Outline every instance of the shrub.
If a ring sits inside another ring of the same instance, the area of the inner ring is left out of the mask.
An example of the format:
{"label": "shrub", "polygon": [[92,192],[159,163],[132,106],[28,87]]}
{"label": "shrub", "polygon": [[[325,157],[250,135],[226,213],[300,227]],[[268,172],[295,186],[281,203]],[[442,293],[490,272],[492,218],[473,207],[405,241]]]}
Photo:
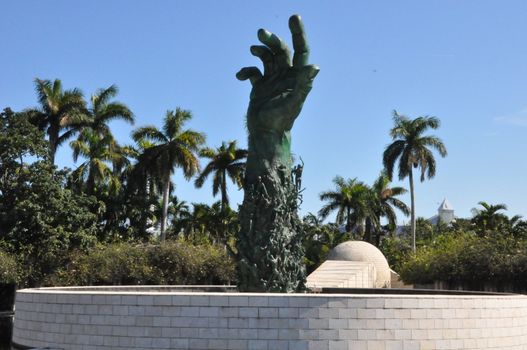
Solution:
{"label": "shrub", "polygon": [[220,247],[209,245],[195,246],[183,241],[168,241],[160,245],[139,245],[128,243],[123,243],[100,245],[95,249],[87,253],[77,252],[71,256],[71,261],[68,266],[50,277],[47,281],[47,285],[129,285],[152,284],[227,284],[235,279],[235,264]]}
{"label": "shrub", "polygon": [[182,284],[186,285],[195,284],[228,284],[235,279],[235,266],[233,261],[227,255],[226,251],[218,246],[206,244],[202,245],[193,245],[180,239],[179,241],[167,242],[165,244],[149,247],[148,251],[149,255],[149,259],[153,268],[153,274],[156,284]]}
{"label": "shrub", "polygon": [[17,283],[19,279],[19,275],[18,266],[15,258],[10,255],[4,251],[0,250],[0,284],[8,284]]}
{"label": "shrub", "polygon": [[527,290],[527,256],[526,243],[522,241],[517,241],[513,237],[499,234],[481,238],[471,233],[442,234],[428,246],[423,247],[402,266],[400,273],[402,278],[406,283],[419,284],[428,284],[437,281],[443,281],[452,286],[475,290],[482,290],[489,287],[496,290],[521,291]]}

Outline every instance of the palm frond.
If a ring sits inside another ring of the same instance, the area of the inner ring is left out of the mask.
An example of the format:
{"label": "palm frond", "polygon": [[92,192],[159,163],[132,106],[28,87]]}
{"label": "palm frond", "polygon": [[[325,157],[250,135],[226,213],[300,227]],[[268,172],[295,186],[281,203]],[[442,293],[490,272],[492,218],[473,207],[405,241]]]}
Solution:
{"label": "palm frond", "polygon": [[154,126],[145,126],[137,129],[132,132],[132,137],[134,141],[138,143],[142,140],[146,140],[153,141],[159,143],[165,143],[169,142],[166,136],[161,132]]}
{"label": "palm frond", "polygon": [[405,141],[401,140],[396,140],[386,148],[383,154],[383,164],[386,174],[391,181],[393,178],[393,172],[397,159],[403,154],[405,146]]}

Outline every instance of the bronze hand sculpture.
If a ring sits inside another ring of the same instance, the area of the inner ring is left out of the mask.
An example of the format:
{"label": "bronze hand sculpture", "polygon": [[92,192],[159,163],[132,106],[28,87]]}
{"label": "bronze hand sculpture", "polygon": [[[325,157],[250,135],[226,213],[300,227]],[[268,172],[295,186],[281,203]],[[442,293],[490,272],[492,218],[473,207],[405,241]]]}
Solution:
{"label": "bronze hand sculpture", "polygon": [[293,15],[289,20],[289,27],[292,33],[294,52],[292,63],[290,49],[279,37],[263,29],[258,30],[258,39],[265,45],[251,46],[251,53],[263,60],[264,74],[256,67],[241,68],[236,77],[241,80],[250,80],[252,87],[247,115],[247,126],[249,134],[249,151],[244,185],[245,195],[240,212],[241,229],[237,240],[238,256],[239,289],[245,291],[275,291],[288,292],[302,289],[304,285],[305,273],[301,243],[302,236],[297,211],[297,202],[298,190],[291,181],[292,162],[291,155],[291,129],[312,86],[312,82],[319,70],[317,66],[308,64],[309,50],[302,22],[298,15]]}

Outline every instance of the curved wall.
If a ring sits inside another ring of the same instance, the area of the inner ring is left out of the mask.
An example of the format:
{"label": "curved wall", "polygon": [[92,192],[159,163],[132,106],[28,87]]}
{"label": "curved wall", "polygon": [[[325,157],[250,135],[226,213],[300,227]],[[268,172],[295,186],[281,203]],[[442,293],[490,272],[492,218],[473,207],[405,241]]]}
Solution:
{"label": "curved wall", "polygon": [[251,294],[231,293],[166,292],[144,291],[126,292],[119,288],[91,289],[42,288],[19,290],[17,294],[13,342],[19,346],[64,348],[68,350],[115,349],[174,349],[355,350],[484,349],[518,350],[527,348],[527,297],[511,295],[496,296],[404,295]]}

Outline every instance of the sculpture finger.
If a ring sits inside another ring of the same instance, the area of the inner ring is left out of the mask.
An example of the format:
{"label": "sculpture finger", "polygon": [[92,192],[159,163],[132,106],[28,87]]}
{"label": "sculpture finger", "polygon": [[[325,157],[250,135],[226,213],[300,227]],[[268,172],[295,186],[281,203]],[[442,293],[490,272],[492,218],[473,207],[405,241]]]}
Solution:
{"label": "sculpture finger", "polygon": [[271,50],[267,47],[266,46],[262,46],[254,45],[255,46],[251,46],[250,50],[253,55],[260,58],[264,66],[264,74],[268,74],[272,73],[274,67],[273,66],[273,54]]}
{"label": "sculpture finger", "polygon": [[249,79],[252,85],[253,85],[262,78],[262,74],[258,68],[256,67],[243,67],[236,75],[237,79],[241,80],[242,81]]}
{"label": "sculpture finger", "polygon": [[297,102],[303,103],[303,102],[312,88],[312,82],[319,72],[319,67],[315,65],[307,65],[302,67],[299,73],[297,82],[293,91],[293,95]]}
{"label": "sculpture finger", "polygon": [[309,57],[309,49],[303,24],[299,15],[292,15],[289,20],[289,27],[292,34],[292,38],[294,50],[293,65],[295,67],[301,67],[307,65]]}
{"label": "sculpture finger", "polygon": [[276,62],[279,66],[284,66],[288,67],[291,66],[291,56],[289,48],[286,43],[274,34],[264,29],[260,29],[258,32],[258,37],[261,42],[271,49],[275,56]]}

